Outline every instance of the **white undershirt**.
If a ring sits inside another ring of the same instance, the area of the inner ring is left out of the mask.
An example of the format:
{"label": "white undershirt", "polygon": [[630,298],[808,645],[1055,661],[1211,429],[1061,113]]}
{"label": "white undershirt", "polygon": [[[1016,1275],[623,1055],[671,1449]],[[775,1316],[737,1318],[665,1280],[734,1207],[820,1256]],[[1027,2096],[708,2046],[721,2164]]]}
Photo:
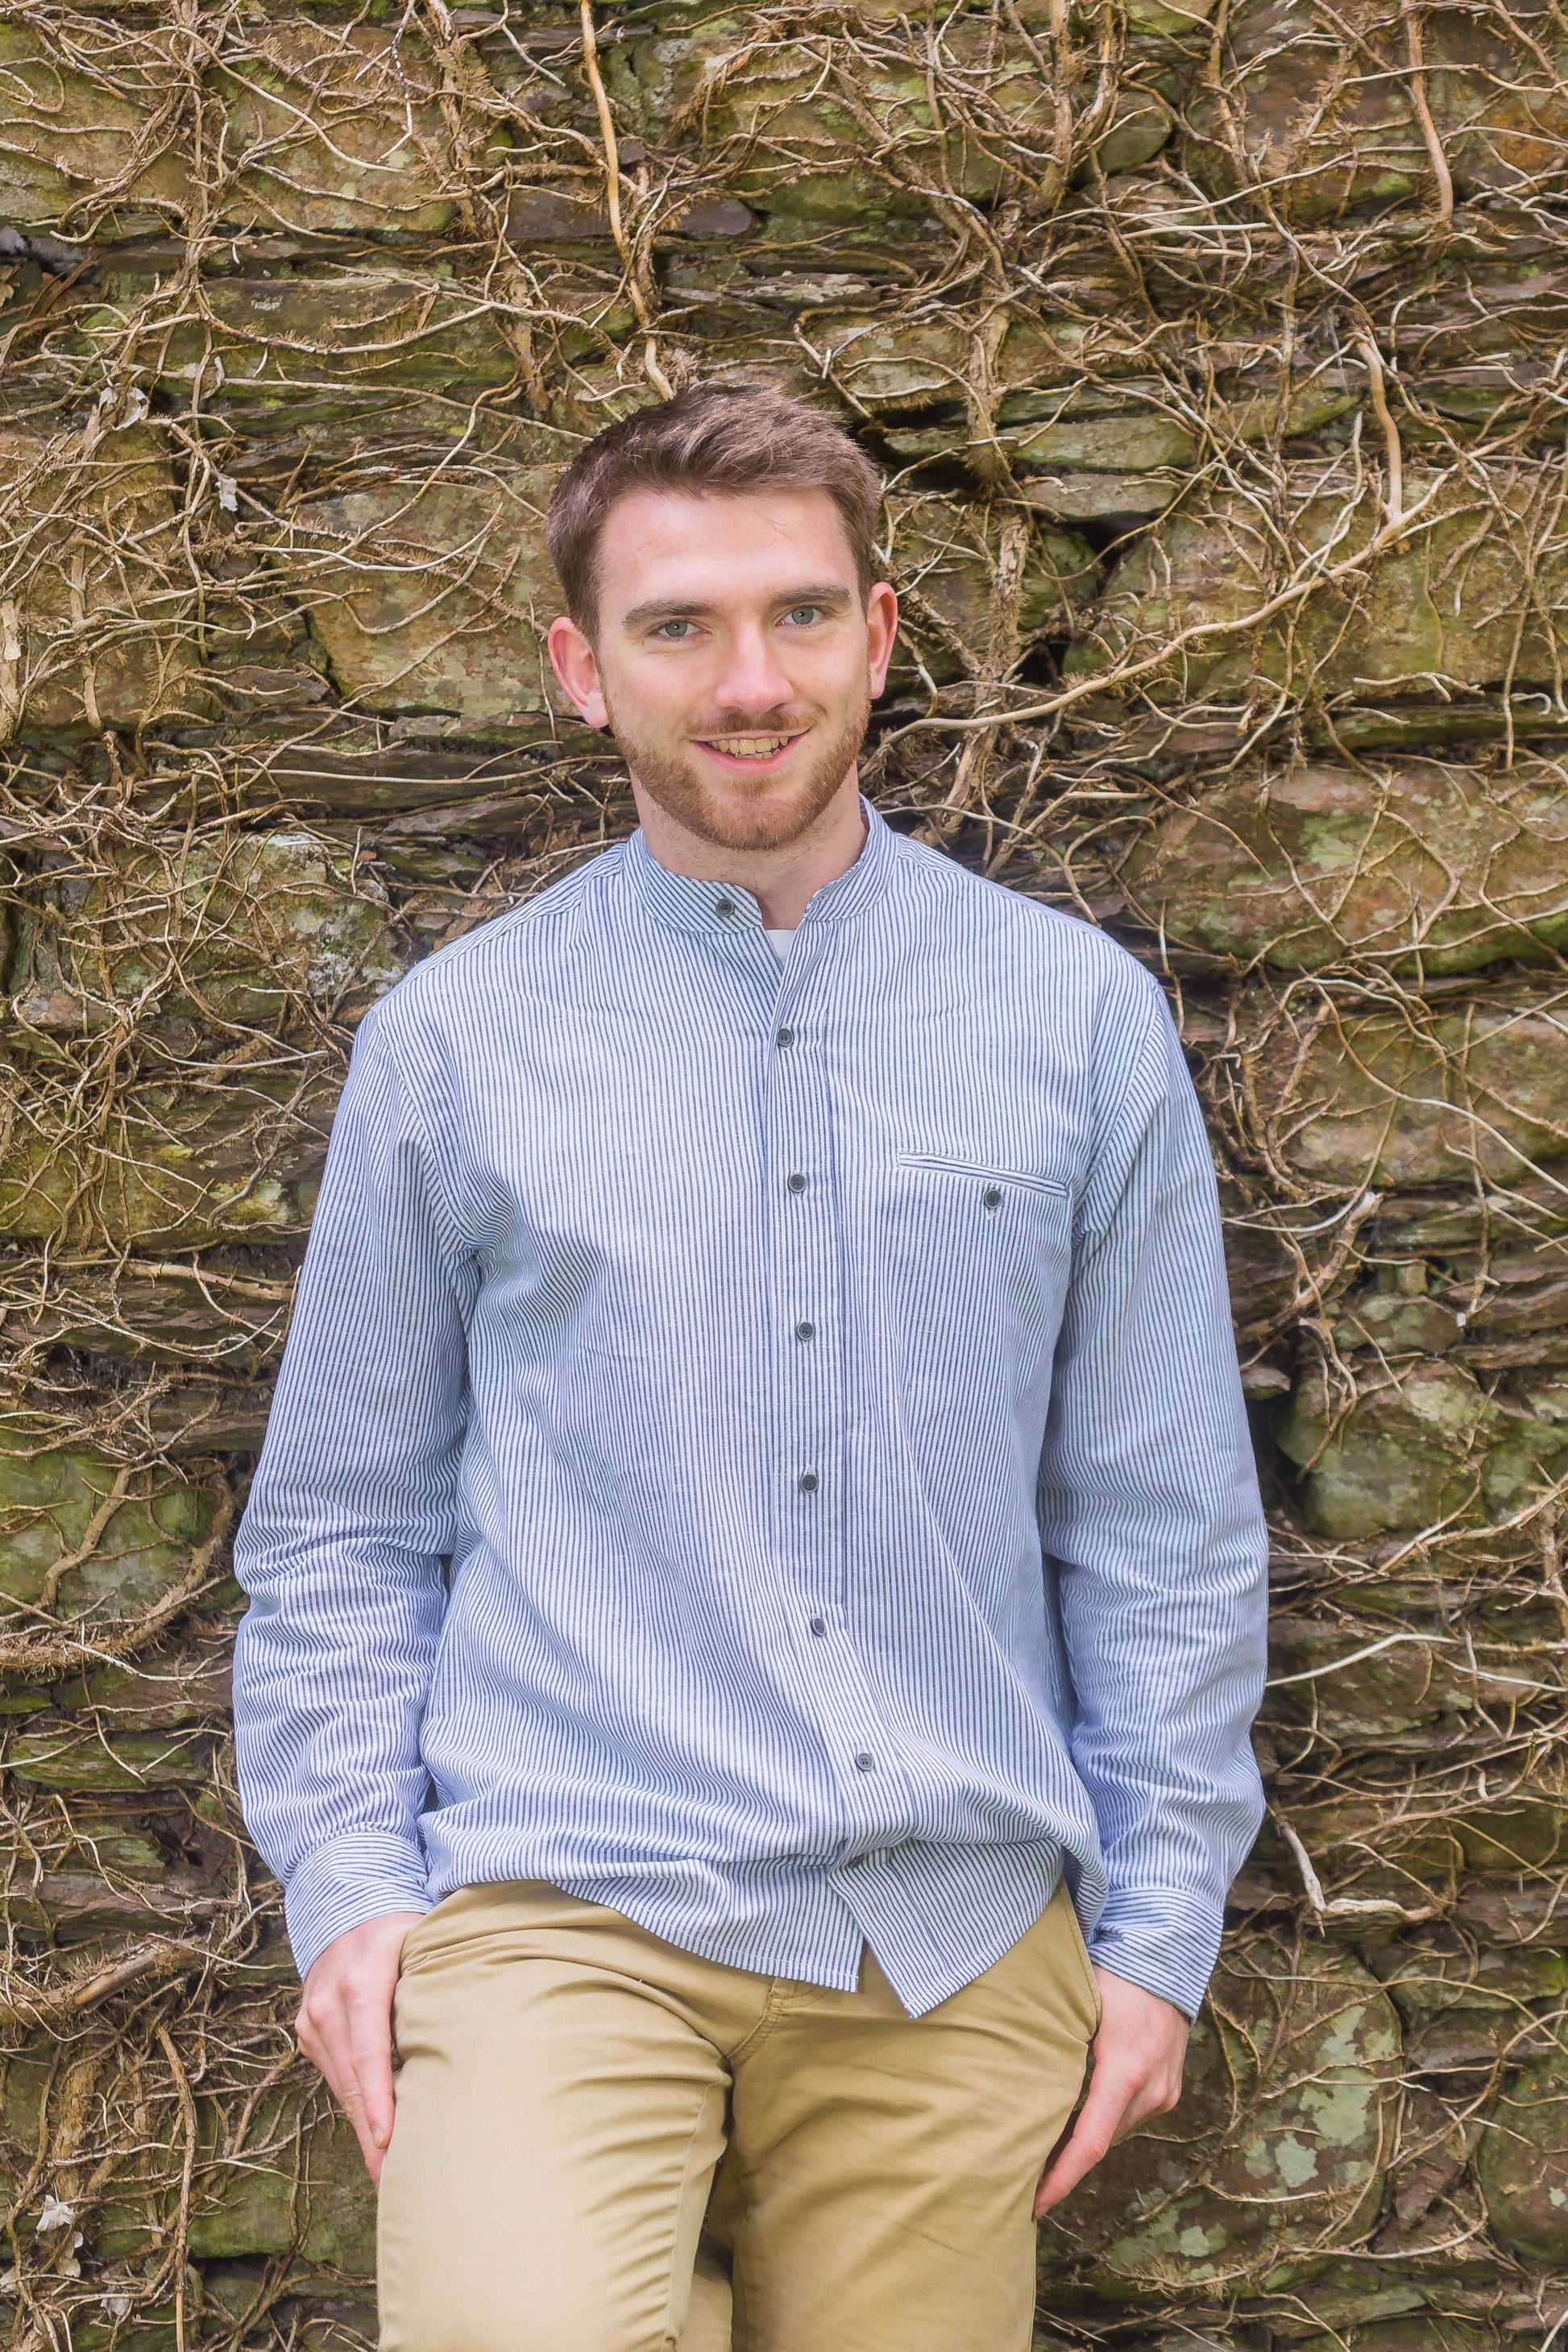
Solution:
{"label": "white undershirt", "polygon": [[795,933],[794,927],[784,929],[767,929],[766,935],[775,950],[782,963],[787,959],[790,944]]}

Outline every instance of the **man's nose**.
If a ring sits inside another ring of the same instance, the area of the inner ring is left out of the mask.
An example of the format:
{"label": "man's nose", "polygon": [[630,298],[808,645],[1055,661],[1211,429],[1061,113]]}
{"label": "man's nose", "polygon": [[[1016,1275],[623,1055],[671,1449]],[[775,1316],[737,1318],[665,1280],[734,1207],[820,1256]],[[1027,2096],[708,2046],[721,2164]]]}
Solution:
{"label": "man's nose", "polygon": [[771,632],[760,625],[745,625],[732,633],[727,647],[728,656],[714,688],[715,698],[731,708],[761,714],[790,700],[794,692],[792,682],[779,662]]}

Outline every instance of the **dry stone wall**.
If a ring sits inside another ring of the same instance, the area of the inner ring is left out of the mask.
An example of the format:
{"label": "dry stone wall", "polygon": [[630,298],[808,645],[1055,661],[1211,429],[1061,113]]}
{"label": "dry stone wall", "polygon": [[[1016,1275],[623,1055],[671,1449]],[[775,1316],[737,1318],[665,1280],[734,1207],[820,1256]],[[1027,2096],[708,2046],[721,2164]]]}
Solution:
{"label": "dry stone wall", "polygon": [[4,1738],[0,2293],[18,2345],[93,2352],[363,2343],[371,2331],[372,2204],[349,2137],[293,2055],[278,1891],[242,1837],[226,1733],[227,1655],[240,1598],[226,1568],[355,1020],[418,957],[563,874],[631,824],[624,775],[555,699],[540,640],[555,602],[541,528],[553,471],[598,424],[698,377],[764,377],[841,416],[889,469],[884,551],[907,625],[866,773],[889,818],[981,870],[1113,929],[1168,985],[1209,1115],[1230,1240],[1237,1325],[1275,1535],[1274,1676],[1258,1737],[1271,1796],[1175,2117],[1125,2145],[1043,2234],[1040,2342],[1253,2352],[1472,2352],[1546,2340],[1568,2310],[1568,1602],[1560,1538],[1568,1449],[1568,701],[1564,690],[1568,34],[1552,0],[485,1],[121,0],[108,8],[0,0],[0,1592]]}

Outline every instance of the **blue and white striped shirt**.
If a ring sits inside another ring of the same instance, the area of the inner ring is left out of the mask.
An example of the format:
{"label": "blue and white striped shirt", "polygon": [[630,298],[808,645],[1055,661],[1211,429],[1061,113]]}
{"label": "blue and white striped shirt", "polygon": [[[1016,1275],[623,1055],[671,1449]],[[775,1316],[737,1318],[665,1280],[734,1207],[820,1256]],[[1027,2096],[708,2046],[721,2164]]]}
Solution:
{"label": "blue and white striped shirt", "polygon": [[338,1118],[269,1430],[236,1554],[250,1598],[235,1685],[246,1818],[283,1882],[299,1967],[354,1923],[482,1881],[532,1877],[620,1910],[668,1941],[738,1967],[846,1989],[868,1942],[912,2014],[972,1981],[1036,1920],[1066,1866],[1094,1958],[1193,2012],[1215,1958],[1225,1892],[1262,1817],[1247,1734],[1264,1672],[1265,1538],[1228,1320],[1214,1175],[1196,1102],[1158,986],[1112,941],[896,835],[871,810],[858,861],[813,897],[781,966],[746,890],[667,871],[637,835],[414,970],[363,1023]]}

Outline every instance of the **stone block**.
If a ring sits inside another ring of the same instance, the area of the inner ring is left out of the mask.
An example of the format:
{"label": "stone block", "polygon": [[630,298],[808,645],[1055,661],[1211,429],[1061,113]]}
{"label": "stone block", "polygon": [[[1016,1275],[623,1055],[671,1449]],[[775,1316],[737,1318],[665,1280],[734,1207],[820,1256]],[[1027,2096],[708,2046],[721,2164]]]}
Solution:
{"label": "stone block", "polygon": [[[1124,517],[1127,530],[1163,513],[1185,485],[1201,450],[1275,440],[1290,443],[1357,408],[1363,387],[1342,365],[1320,367],[1286,396],[1258,389],[1245,362],[1216,376],[1206,419],[1198,420],[1184,383],[1193,358],[1174,333],[1163,338],[1165,348],[1119,351],[1116,333],[1101,330],[1070,365],[1042,366],[1034,384],[1017,376],[1011,362],[1003,375],[970,361],[976,380],[997,383],[996,440],[1030,502],[1071,517],[1070,499],[1083,516],[1107,521]],[[889,427],[884,437],[894,454],[910,462],[947,455],[942,426]],[[1091,341],[1066,317],[1040,321],[1047,352]],[[1149,375],[1150,360],[1165,359],[1168,374]],[[1020,360],[1030,340],[1021,334],[1015,344]],[[1079,477],[1103,478],[1097,499],[1093,483]]]}
{"label": "stone block", "polygon": [[61,1949],[153,1934],[178,1936],[202,1932],[213,1919],[219,1906],[209,1889],[188,1878],[170,1873],[156,1884],[117,1885],[98,1871],[45,1872],[6,1899],[9,1924]]}
{"label": "stone block", "polygon": [[517,438],[521,416],[508,392],[561,396],[571,372],[601,359],[636,327],[636,311],[605,270],[557,257],[532,257],[525,284],[474,266],[462,246],[435,253],[321,255],[264,266],[253,244],[222,250],[192,290],[176,282],[162,255],[132,251],[100,274],[101,299],[83,313],[71,341],[82,357],[111,365],[128,332],[141,328],[164,398],[178,411],[197,398],[206,419],[232,436],[222,459],[242,488],[267,497],[267,471],[291,479],[296,463],[273,457],[271,443],[305,444],[306,471],[336,473],[355,428],[368,435],[367,454],[384,460],[389,438],[437,450],[458,441],[472,452]]}
{"label": "stone block", "polygon": [[900,600],[900,631],[889,685],[898,686],[923,673],[938,683],[996,673],[1015,661],[1023,645],[1042,635],[1065,635],[1098,583],[1099,561],[1084,538],[1036,520],[1010,541],[998,514],[952,499],[898,489],[885,502],[883,555]]}
{"label": "stone block", "polygon": [[1270,1684],[1262,1718],[1347,1748],[1379,1748],[1393,1743],[1428,1750],[1439,1744],[1436,1727],[1446,1718],[1473,1719],[1479,1708],[1508,1710],[1539,1701],[1556,1691],[1555,1681],[1543,1681],[1540,1651],[1529,1648],[1516,1654],[1470,1624],[1401,1625],[1392,1638],[1386,1624],[1318,1619],[1276,1609],[1269,1628]]}
{"label": "stone block", "polygon": [[[369,2280],[374,2273],[374,2195],[350,2126],[329,2108],[324,2092],[294,2080],[257,2098],[198,2096],[188,2245],[192,2256],[202,2263],[294,2256],[304,2270],[328,2273],[300,2284],[342,2294],[341,2280]],[[95,2261],[138,2261],[162,2251],[178,2212],[183,2141],[172,2146],[144,2142],[126,2151],[107,2183],[80,2205],[79,2224]],[[33,2043],[11,2059],[5,2078],[5,2126],[12,2145],[29,2150],[37,2146],[41,2116],[53,2124],[63,2089],[58,2071],[50,2084],[47,2050]]]}
{"label": "stone block", "polygon": [[1538,0],[1522,9],[1435,7],[1424,12],[1413,67],[1408,15],[1393,0],[1360,0],[1331,24],[1295,0],[1247,0],[1228,17],[1220,94],[1199,93],[1186,157],[1199,184],[1216,197],[1247,196],[1263,189],[1285,219],[1301,226],[1369,208],[1416,202],[1434,206],[1438,194],[1432,144],[1414,100],[1417,75],[1455,194],[1523,199],[1532,186],[1555,185],[1568,125],[1568,50],[1559,21]]}
{"label": "stone block", "polygon": [[1416,1358],[1396,1365],[1363,1359],[1356,1362],[1354,1401],[1331,1399],[1321,1372],[1310,1372],[1299,1384],[1275,1426],[1275,1440],[1287,1457],[1302,1467],[1301,1504],[1313,1533],[1353,1542],[1393,1529],[1416,1530],[1451,1520],[1479,1525],[1521,1508],[1568,1469],[1568,1382],[1546,1375],[1522,1376],[1512,1390],[1489,1389],[1465,1368],[1446,1358]]}
{"label": "stone block", "polygon": [[12,1741],[4,1767],[27,1788],[69,1796],[78,1792],[103,1794],[177,1789],[205,1790],[214,1778],[211,1737],[198,1731],[123,1732],[110,1736],[64,1721],[58,1726],[28,1730]]}
{"label": "stone block", "polygon": [[1026,476],[1021,486],[1026,504],[1067,526],[1093,525],[1118,539],[1140,530],[1163,516],[1185,486],[1186,477],[1173,468],[1132,474],[1111,471],[1079,471]]}
{"label": "stone block", "polygon": [[0,1432],[0,1613],[19,1603],[27,1612],[46,1604],[63,1616],[131,1616],[154,1606],[187,1573],[192,1551],[209,1531],[215,1512],[216,1486],[156,1467],[125,1470],[87,1449],[32,1449],[15,1433]]}
{"label": "stone block", "polygon": [[65,21],[46,17],[0,26],[0,220],[19,228],[45,226],[70,239],[115,239],[180,219],[190,188],[179,101],[184,85],[168,33],[150,16],[131,24],[94,10]]}
{"label": "stone block", "polygon": [[1220,1965],[1191,2045],[1184,2096],[1174,2115],[1146,2126],[1114,2149],[1041,2231],[1046,2299],[1068,2283],[1102,2303],[1166,2305],[1173,2295],[1195,2296],[1212,2284],[1231,2291],[1261,2282],[1292,2253],[1358,2240],[1374,2216],[1398,2105],[1399,2021],[1389,1999],[1357,1959],[1318,1945],[1295,1954],[1260,1941],[1232,1948]]}
{"label": "stone block", "polygon": [[1521,2070],[1504,2088],[1482,2134],[1476,2163],[1490,2229],[1504,2243],[1526,2259],[1556,2267],[1568,2263],[1568,2063],[1561,2051]]}
{"label": "stone block", "polygon": [[1115,872],[1127,916],[1182,950],[1286,970],[1315,970],[1355,957],[1402,973],[1468,972],[1507,959],[1550,962],[1568,941],[1568,780],[1558,761],[1525,757],[1506,769],[1372,756],[1355,770],[1320,762],[1259,767],[1156,810]]}
{"label": "stone block", "polygon": [[17,879],[14,912],[16,944],[7,977],[17,1050],[36,1037],[47,1051],[59,1039],[155,1026],[178,1048],[200,1033],[238,1039],[262,1030],[276,1037],[310,1032],[325,1021],[354,1021],[399,978],[411,958],[397,937],[384,889],[351,854],[301,828],[248,834],[220,827],[157,835],[141,825],[122,843],[105,830],[85,855],[67,862],[47,852],[41,868]]}
{"label": "stone block", "polygon": [[1387,532],[1386,484],[1363,450],[1355,462],[1289,467],[1280,508],[1267,518],[1251,500],[1227,491],[1195,496],[1122,554],[1066,665],[1075,681],[1104,677],[1119,697],[1163,709],[1196,701],[1258,715],[1277,698],[1336,709],[1419,702],[1424,730],[1439,738],[1463,723],[1470,696],[1510,694],[1553,696],[1561,660],[1560,609],[1568,582],[1568,539],[1561,527],[1554,466],[1510,461],[1490,469],[1406,470],[1398,534]]}
{"label": "stone block", "polygon": [[1129,318],[1123,282],[1100,252],[1078,251],[1037,295],[1003,311],[967,313],[956,306],[901,306],[900,291],[916,240],[907,224],[886,263],[865,257],[836,267],[826,241],[672,256],[660,277],[664,322],[673,333],[692,339],[712,362],[772,354],[773,365],[795,364],[804,388],[834,394],[846,417],[903,425],[934,415],[962,421],[967,407],[966,379],[989,389],[1004,428],[1050,419],[1064,402],[1086,400],[1102,389],[1113,405],[1129,380],[1131,399],[1144,397],[1161,364],[1180,367],[1191,353],[1183,324]]}
{"label": "stone block", "polygon": [[5,1266],[4,1332],[6,1341],[19,1351],[64,1346],[120,1359],[168,1365],[220,1367],[250,1379],[275,1363],[281,1350],[292,1297],[297,1251],[218,1249],[185,1265],[128,1257],[64,1268],[45,1251],[14,1259]]}
{"label": "stone block", "polygon": [[[147,1077],[132,1087],[64,1062],[58,1069],[29,1056],[0,1056],[0,1235],[176,1248],[302,1236],[308,1228],[342,1077],[333,1055],[274,1053],[269,1060],[216,1058],[185,1066],[178,1082]],[[92,1118],[84,1118],[83,1092],[96,1099]]]}
{"label": "stone block", "polygon": [[1497,1876],[1470,1875],[1461,1886],[1454,1915],[1477,1938],[1496,1948],[1534,1942],[1560,1948],[1568,1945],[1568,1895],[1554,1881],[1531,1878],[1521,1873]]}
{"label": "stone block", "polygon": [[[1516,2033],[1531,2025],[1531,2004],[1559,2007],[1568,1982],[1568,1958],[1559,1949],[1544,1946],[1495,1949],[1477,1946],[1472,1937],[1448,1921],[1436,1921],[1411,1927],[1398,1942],[1369,1947],[1367,1958],[1403,2015],[1414,2023],[1463,2013],[1458,2026],[1446,2029],[1458,2038],[1468,2032],[1471,2015],[1501,2021],[1491,2038],[1494,2048],[1506,2045],[1510,2026]],[[1433,2059],[1456,2054],[1457,2042],[1445,2053],[1438,2034],[1430,2032],[1424,2039],[1419,2052],[1425,2071],[1433,2071]]]}
{"label": "stone block", "polygon": [[1274,1159],[1310,1182],[1342,1188],[1515,1181],[1568,1152],[1568,1025],[1552,991],[1521,986],[1462,997],[1407,998],[1395,1009],[1359,1012],[1356,993],[1300,989],[1279,1000],[1259,992],[1242,1007],[1240,1052],[1256,1087],[1257,1108]]}
{"label": "stone block", "polygon": [[54,1686],[57,1703],[62,1709],[103,1712],[123,1728],[169,1729],[198,1723],[226,1723],[232,1705],[232,1675],[226,1650],[217,1655],[208,1652],[144,1655],[139,1663],[85,1668]]}
{"label": "stone block", "polygon": [[[304,2262],[362,2279],[374,2276],[375,2196],[352,2129],[342,2117],[326,2113],[319,2095],[294,2094],[265,2102],[241,2151],[205,2172],[190,2233],[191,2251],[198,2259],[293,2253]],[[216,2116],[209,2110],[209,2129],[216,2137]]]}
{"label": "stone block", "polygon": [[1546,1237],[1529,1249],[1454,1250],[1439,1258],[1397,1258],[1374,1231],[1368,1244],[1375,1257],[1372,1279],[1346,1288],[1334,1299],[1332,1328],[1335,1348],[1342,1354],[1372,1347],[1388,1358],[1406,1354],[1442,1354],[1462,1349],[1464,1362],[1472,1370],[1499,1370],[1531,1363],[1560,1363],[1560,1344],[1568,1317],[1568,1272],[1562,1241]]}
{"label": "stone block", "polygon": [[0,424],[0,470],[7,478],[7,583],[0,591],[0,742],[19,729],[135,728],[205,707],[190,676],[195,658],[191,641],[198,596],[180,537],[175,485],[165,448],[153,428],[138,421],[117,426],[94,410],[84,425],[50,431],[20,423]]}
{"label": "stone block", "polygon": [[155,2313],[142,2326],[110,2319],[80,2321],[73,2326],[73,2352],[177,2352],[178,2337],[172,2311],[161,2315]]}
{"label": "stone block", "polygon": [[1554,358],[1568,333],[1568,281],[1552,242],[1507,236],[1495,243],[1485,237],[1415,285],[1392,284],[1372,311],[1384,347],[1401,370],[1408,368],[1420,382],[1422,398],[1458,408],[1458,395],[1482,394],[1500,383],[1529,389],[1548,381]]}
{"label": "stone block", "polygon": [[1476,1795],[1449,1819],[1463,1868],[1491,1873],[1508,1870],[1561,1868],[1568,1858],[1568,1795],[1550,1761],[1531,1775],[1527,1787],[1501,1791],[1482,1801]]}
{"label": "stone block", "polygon": [[224,2325],[242,2329],[264,2307],[274,2327],[294,2334],[302,2352],[350,2352],[350,2347],[376,2342],[377,2324],[373,2281],[368,2277],[300,2263],[289,2263],[279,2286],[277,2263],[260,2255],[202,2263],[200,2270],[204,2316],[209,2323],[220,2315]]}
{"label": "stone block", "polygon": [[[197,1374],[183,1376],[171,1387],[152,1385],[140,1409],[149,1433],[171,1458],[182,1459],[216,1451],[258,1453],[264,1440],[272,1395],[271,1381],[205,1380]],[[220,1588],[215,1605],[227,1605],[237,1598],[237,1589]]]}
{"label": "stone block", "polygon": [[[1426,2307],[1426,2296],[1422,2293],[1420,2315],[1360,2319],[1292,2338],[1292,2352],[1501,2352],[1518,2338],[1500,2335],[1485,2323],[1455,2316]],[[1315,2307],[1319,2299],[1315,2288],[1299,2299]],[[1375,2296],[1369,2293],[1363,2298],[1363,2306],[1372,2305]]]}
{"label": "stone block", "polygon": [[[418,237],[442,232],[456,220],[466,183],[453,151],[451,129],[441,105],[441,78],[425,43],[409,30],[359,20],[339,23],[298,17],[246,27],[246,38],[226,42],[219,69],[226,106],[231,170],[217,201],[221,218],[253,229]],[[492,134],[498,159],[502,138],[498,125]]]}
{"label": "stone block", "polygon": [[[1001,425],[994,443],[1016,475],[1030,487],[1029,503],[1068,520],[1068,501],[1059,489],[1059,476],[1087,474],[1118,486],[1097,499],[1080,490],[1075,519],[1100,521],[1126,511],[1143,520],[1165,511],[1194,454],[1191,430],[1160,413],[1158,404],[1097,402],[1074,415],[1079,404],[1063,394],[1059,416],[1016,425]],[[971,460],[975,447],[966,425],[956,424],[889,428],[882,436],[894,457],[911,464],[937,459]],[[1142,495],[1128,491],[1127,483],[1154,475],[1155,488]],[[1032,478],[1037,474],[1058,487],[1034,495]]]}
{"label": "stone block", "polygon": [[399,477],[384,465],[332,495],[307,497],[291,509],[279,554],[293,594],[307,606],[339,692],[357,711],[453,713],[469,721],[506,721],[550,741],[563,701],[549,671],[542,635],[562,604],[544,539],[544,518],[556,467],[471,462]]}
{"label": "stone block", "polygon": [[[913,16],[865,24],[852,45],[824,31],[759,43],[742,10],[692,10],[687,26],[611,53],[606,79],[642,136],[650,142],[674,135],[712,172],[722,170],[731,191],[756,210],[829,224],[858,223],[868,214],[918,218],[939,208],[945,192],[978,202],[1020,192],[1042,177],[1053,156],[1056,103],[1033,47],[999,19],[949,14],[931,26]],[[1128,76],[1096,143],[1101,170],[1124,172],[1148,161],[1166,144],[1173,123],[1170,105],[1152,82],[1139,87]],[[932,105],[932,72],[941,86],[940,114]],[[876,167],[897,149],[892,168]]]}
{"label": "stone block", "polygon": [[[385,406],[389,394],[459,392],[472,397],[510,385],[517,374],[517,360],[482,283],[467,284],[445,263],[418,268],[318,260],[308,267],[254,274],[216,269],[203,276],[196,302],[184,301],[157,343],[158,379],[170,400],[184,406],[197,392],[207,415],[232,421],[246,431],[298,430],[320,418],[333,419],[362,405]],[[85,318],[79,333],[86,352],[111,352],[132,320],[167,301],[158,280],[128,261],[101,278],[106,299]]]}
{"label": "stone block", "polygon": [[[240,730],[187,730],[172,752],[159,786],[206,806],[217,778],[233,804],[264,811],[281,800],[310,819],[368,820],[379,843],[387,819],[426,818],[439,825],[443,812],[472,807],[479,837],[508,845],[541,827],[574,827],[594,837],[613,838],[635,824],[624,768],[605,738],[576,724],[564,728],[560,746],[535,740],[537,722],[468,721],[452,713],[360,719],[332,710],[320,713],[304,728],[272,719]],[[358,825],[339,835],[345,846],[358,836]]]}
{"label": "stone block", "polygon": [[1331,1327],[1335,1347],[1342,1352],[1372,1348],[1387,1359],[1413,1355],[1441,1355],[1457,1348],[1467,1336],[1468,1326],[1458,1307],[1434,1297],[1404,1297],[1374,1289],[1350,1293],[1338,1303]]}
{"label": "stone block", "polygon": [[1394,1261],[1426,1252],[1447,1256],[1500,1243],[1504,1248],[1524,1244],[1531,1236],[1555,1240],[1568,1226],[1568,1207],[1560,1184],[1552,1176],[1524,1174],[1502,1187],[1462,1193],[1451,1187],[1393,1189],[1381,1196],[1375,1226],[1381,1250]]}

